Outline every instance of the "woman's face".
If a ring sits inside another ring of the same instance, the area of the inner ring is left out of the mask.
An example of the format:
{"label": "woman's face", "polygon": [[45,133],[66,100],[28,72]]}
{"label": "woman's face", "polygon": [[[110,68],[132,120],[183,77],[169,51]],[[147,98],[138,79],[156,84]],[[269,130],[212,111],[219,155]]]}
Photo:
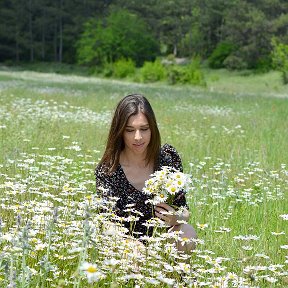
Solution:
{"label": "woman's face", "polygon": [[148,145],[149,145],[151,137],[151,132],[148,121],[145,115],[141,112],[138,113],[138,114],[130,116],[128,119],[123,135],[124,145],[125,143],[125,149],[127,149],[136,154],[146,154]]}

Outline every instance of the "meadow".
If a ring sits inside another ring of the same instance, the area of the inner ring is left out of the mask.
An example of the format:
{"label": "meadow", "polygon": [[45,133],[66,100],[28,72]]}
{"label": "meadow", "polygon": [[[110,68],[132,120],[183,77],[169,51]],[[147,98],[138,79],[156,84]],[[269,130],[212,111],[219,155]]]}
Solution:
{"label": "meadow", "polygon": [[[0,74],[0,287],[232,287],[288,287],[288,143],[288,87],[282,86],[278,73],[272,73],[265,76],[246,76],[222,72],[221,76],[207,74],[207,88],[187,86],[169,86],[162,84],[145,84],[78,76],[26,71],[15,71],[1,68]],[[125,95],[133,92],[142,93],[149,99],[156,113],[163,144],[168,143],[174,146],[180,154],[183,162],[184,172],[192,176],[192,183],[187,192],[187,196],[191,217],[189,222],[196,228],[199,237],[196,248],[191,255],[178,254],[173,244],[167,243],[165,234],[155,234],[144,248],[128,237],[120,226],[110,225],[115,216],[112,211],[113,201],[107,204],[106,213],[98,213],[103,207],[103,201],[95,189],[94,169],[102,154],[113,110],[119,99]]]}

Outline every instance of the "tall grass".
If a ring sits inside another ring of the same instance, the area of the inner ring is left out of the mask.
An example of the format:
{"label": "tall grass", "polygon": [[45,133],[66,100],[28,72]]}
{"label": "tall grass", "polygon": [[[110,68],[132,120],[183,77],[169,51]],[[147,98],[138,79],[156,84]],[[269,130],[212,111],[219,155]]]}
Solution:
{"label": "tall grass", "polygon": [[[258,79],[252,76],[247,80],[253,88],[249,91],[221,89],[225,79],[214,80],[214,88],[172,87],[158,84],[146,85],[81,77],[39,73],[2,71],[0,75],[0,167],[1,171],[0,190],[1,199],[0,216],[0,287],[9,287],[117,287],[195,287],[284,287],[288,283],[287,260],[287,186],[288,98],[276,97],[278,92],[270,87],[265,94],[257,92]],[[178,257],[172,248],[163,247],[161,243],[150,243],[150,250],[144,252],[131,241],[122,242],[117,233],[108,231],[103,223],[109,223],[109,215],[105,218],[98,213],[99,199],[95,192],[93,170],[103,151],[113,109],[120,98],[132,92],[143,93],[151,101],[157,117],[162,137],[162,143],[170,143],[178,150],[182,158],[185,172],[193,175],[193,185],[187,195],[191,213],[190,223],[195,226],[200,239],[196,249],[189,259]],[[86,275],[98,283],[88,284]],[[84,261],[92,263],[85,268]]]}

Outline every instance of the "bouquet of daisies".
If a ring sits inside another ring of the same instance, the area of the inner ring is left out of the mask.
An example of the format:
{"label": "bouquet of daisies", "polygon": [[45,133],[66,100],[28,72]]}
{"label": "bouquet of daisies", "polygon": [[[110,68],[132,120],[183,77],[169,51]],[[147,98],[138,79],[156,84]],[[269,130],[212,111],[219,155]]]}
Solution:
{"label": "bouquet of daisies", "polygon": [[164,202],[171,206],[173,203],[176,196],[178,192],[185,190],[191,181],[190,177],[174,168],[166,166],[163,166],[161,170],[157,171],[151,175],[152,177],[145,181],[145,186],[143,189],[144,193],[152,196],[151,203],[154,205]]}

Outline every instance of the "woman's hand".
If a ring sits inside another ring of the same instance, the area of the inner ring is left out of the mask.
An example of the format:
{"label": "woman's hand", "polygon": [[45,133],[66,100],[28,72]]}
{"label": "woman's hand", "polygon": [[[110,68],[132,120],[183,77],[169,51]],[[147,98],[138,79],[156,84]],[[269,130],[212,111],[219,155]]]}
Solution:
{"label": "woman's hand", "polygon": [[189,219],[189,213],[187,209],[183,209],[183,212],[179,215],[174,208],[165,203],[160,203],[155,206],[155,216],[162,220],[169,226],[176,226],[181,224],[181,222],[186,221]]}

